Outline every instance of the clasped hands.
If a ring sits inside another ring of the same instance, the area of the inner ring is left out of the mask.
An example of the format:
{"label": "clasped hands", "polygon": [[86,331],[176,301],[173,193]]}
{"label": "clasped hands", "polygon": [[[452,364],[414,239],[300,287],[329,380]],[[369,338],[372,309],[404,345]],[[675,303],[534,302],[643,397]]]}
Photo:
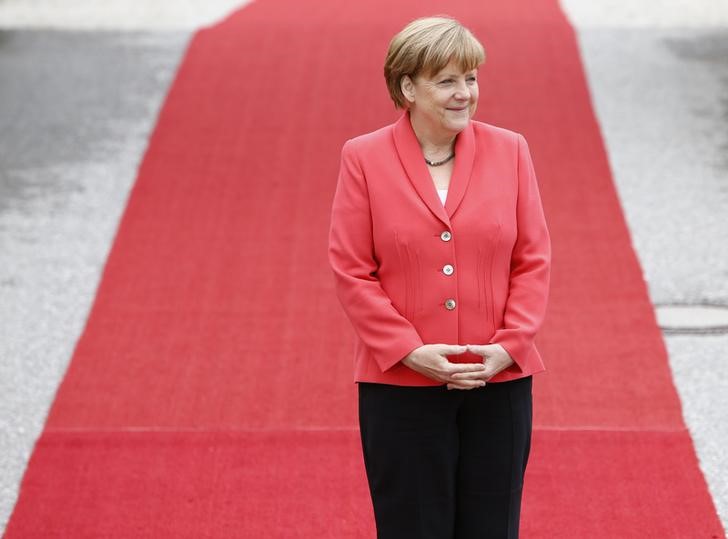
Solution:
{"label": "clasped hands", "polygon": [[[472,389],[485,386],[487,381],[500,372],[512,365],[514,361],[505,349],[500,344],[471,345],[425,344],[415,349],[402,360],[406,366],[432,379],[446,383],[448,389]],[[467,351],[483,357],[483,363],[451,363],[446,356],[462,354]]]}

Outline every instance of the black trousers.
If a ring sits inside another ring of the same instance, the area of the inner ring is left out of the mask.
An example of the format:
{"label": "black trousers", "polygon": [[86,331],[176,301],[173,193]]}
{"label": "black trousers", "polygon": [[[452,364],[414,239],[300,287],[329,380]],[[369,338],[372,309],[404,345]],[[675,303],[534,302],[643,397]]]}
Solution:
{"label": "black trousers", "polygon": [[531,376],[513,381],[487,384],[484,388],[469,390],[448,390],[444,387],[407,387],[359,382],[359,417],[365,466],[374,508],[378,539],[514,539],[518,537],[523,479],[530,448],[532,421]]}

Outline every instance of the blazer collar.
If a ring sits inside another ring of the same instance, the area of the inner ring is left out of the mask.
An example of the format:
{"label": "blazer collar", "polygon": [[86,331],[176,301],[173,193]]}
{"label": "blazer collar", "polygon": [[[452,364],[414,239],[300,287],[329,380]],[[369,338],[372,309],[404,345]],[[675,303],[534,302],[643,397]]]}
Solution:
{"label": "blazer collar", "polygon": [[475,146],[472,122],[461,132],[457,136],[454,149],[456,156],[452,175],[444,208],[438,196],[436,188],[425,163],[422,152],[409,118],[409,112],[405,112],[402,116],[394,125],[393,135],[397,153],[409,179],[420,197],[436,217],[449,226],[451,218],[460,204],[468,186],[473,166],[475,151]]}

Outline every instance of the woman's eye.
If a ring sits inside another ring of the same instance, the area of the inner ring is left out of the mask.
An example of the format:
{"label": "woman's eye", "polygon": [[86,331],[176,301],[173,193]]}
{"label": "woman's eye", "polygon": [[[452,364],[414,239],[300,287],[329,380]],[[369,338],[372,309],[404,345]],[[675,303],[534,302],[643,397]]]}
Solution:
{"label": "woman's eye", "polygon": [[447,84],[452,82],[452,79],[446,79],[442,81],[441,80],[440,84]]}

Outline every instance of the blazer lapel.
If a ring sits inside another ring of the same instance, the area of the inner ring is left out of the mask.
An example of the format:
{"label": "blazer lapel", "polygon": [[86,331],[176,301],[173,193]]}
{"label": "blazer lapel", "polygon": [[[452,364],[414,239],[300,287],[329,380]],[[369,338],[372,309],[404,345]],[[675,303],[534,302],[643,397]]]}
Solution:
{"label": "blazer lapel", "polygon": [[473,167],[475,152],[475,139],[472,122],[462,131],[458,134],[455,144],[455,160],[454,167],[449,186],[445,206],[446,213],[450,219],[460,205],[469,184]]}
{"label": "blazer lapel", "polygon": [[426,164],[419,143],[409,121],[409,113],[405,112],[399,120],[394,125],[393,135],[396,149],[402,164],[409,179],[420,197],[434,215],[449,227],[449,218],[440,200]]}
{"label": "blazer lapel", "polygon": [[394,125],[393,135],[397,153],[410,181],[420,197],[434,215],[450,227],[450,218],[456,211],[464,195],[470,180],[473,166],[475,151],[475,144],[472,123],[457,136],[455,144],[455,162],[446,200],[445,207],[441,203],[431,176],[424,161],[421,149],[409,119],[409,113],[405,112],[399,120]]}

